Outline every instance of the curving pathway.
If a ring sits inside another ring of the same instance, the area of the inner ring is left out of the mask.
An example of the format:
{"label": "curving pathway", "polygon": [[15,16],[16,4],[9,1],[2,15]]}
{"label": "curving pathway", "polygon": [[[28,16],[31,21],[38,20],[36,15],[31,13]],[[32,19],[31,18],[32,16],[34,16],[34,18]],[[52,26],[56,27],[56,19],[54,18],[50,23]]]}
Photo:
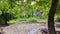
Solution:
{"label": "curving pathway", "polygon": [[45,24],[43,23],[18,23],[11,25],[6,27],[5,26],[3,31],[7,34],[36,34],[39,29],[41,29],[41,26]]}

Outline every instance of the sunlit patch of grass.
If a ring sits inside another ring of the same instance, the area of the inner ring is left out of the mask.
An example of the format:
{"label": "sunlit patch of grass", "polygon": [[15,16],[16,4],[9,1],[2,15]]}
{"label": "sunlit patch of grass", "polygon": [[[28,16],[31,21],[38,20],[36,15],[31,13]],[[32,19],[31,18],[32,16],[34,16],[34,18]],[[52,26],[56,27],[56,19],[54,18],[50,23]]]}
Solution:
{"label": "sunlit patch of grass", "polygon": [[19,19],[15,19],[8,21],[9,24],[13,24],[19,22],[26,21],[26,18],[17,18]]}
{"label": "sunlit patch of grass", "polygon": [[13,24],[17,22],[19,22],[15,20],[11,20],[7,22],[10,24]]}
{"label": "sunlit patch of grass", "polygon": [[20,18],[8,21],[9,24],[13,24],[19,22],[47,22],[47,19],[40,19],[35,17],[32,17],[28,18]]}
{"label": "sunlit patch of grass", "polygon": [[37,22],[47,22],[47,19],[37,19]]}
{"label": "sunlit patch of grass", "polygon": [[27,19],[27,22],[37,22],[37,19],[35,17],[31,17]]}

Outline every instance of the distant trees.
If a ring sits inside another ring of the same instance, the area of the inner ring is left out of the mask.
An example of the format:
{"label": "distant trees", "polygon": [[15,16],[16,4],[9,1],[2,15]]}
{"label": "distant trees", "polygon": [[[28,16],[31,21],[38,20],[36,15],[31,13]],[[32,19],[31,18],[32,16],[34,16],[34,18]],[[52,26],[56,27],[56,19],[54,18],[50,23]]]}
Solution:
{"label": "distant trees", "polygon": [[54,18],[57,6],[58,2],[58,0],[52,0],[52,4],[49,12],[48,21],[48,26],[49,34],[56,34],[54,23]]}

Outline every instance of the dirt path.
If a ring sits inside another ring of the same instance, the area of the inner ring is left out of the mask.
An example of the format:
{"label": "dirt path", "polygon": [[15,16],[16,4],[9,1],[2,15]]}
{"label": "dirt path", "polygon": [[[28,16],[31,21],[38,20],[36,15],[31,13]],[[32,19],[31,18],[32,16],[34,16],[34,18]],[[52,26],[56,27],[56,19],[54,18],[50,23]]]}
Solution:
{"label": "dirt path", "polygon": [[[27,34],[33,30],[34,31],[33,29],[37,28],[39,25],[43,25],[46,26],[46,24],[44,23],[23,23],[19,22],[19,23],[14,24],[3,28],[3,30],[5,33],[6,34]],[[39,30],[34,33],[32,34],[40,34],[42,32]],[[57,30],[60,31],[60,27],[58,30],[56,27],[56,32]]]}
{"label": "dirt path", "polygon": [[[17,23],[12,25],[11,25],[7,27],[6,28],[5,26],[3,31],[7,34],[28,34],[28,32],[29,32],[38,26],[42,24],[43,23]],[[39,32],[36,32],[39,34],[40,30]]]}

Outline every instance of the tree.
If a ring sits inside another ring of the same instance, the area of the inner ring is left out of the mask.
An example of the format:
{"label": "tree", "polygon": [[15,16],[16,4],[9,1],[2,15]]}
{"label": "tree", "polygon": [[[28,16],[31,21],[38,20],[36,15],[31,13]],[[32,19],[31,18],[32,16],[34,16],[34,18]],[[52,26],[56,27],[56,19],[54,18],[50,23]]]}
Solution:
{"label": "tree", "polygon": [[54,16],[56,11],[58,0],[52,0],[52,4],[49,12],[48,21],[48,26],[49,34],[56,34],[55,28],[54,25]]}

